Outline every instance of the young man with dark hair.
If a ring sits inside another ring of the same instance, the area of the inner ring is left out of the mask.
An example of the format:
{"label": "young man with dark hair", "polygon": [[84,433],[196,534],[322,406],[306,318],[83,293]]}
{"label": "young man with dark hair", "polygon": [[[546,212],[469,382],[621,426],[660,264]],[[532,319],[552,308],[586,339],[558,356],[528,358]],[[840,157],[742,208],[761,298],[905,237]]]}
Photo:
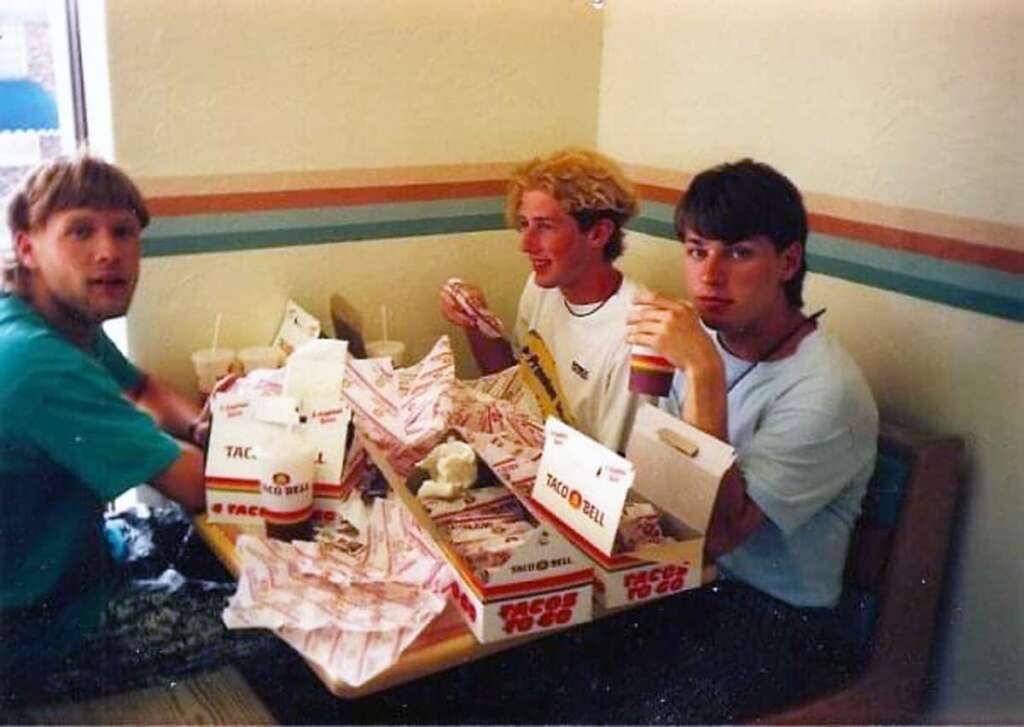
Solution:
{"label": "young man with dark hair", "polygon": [[684,275],[693,306],[652,295],[641,297],[631,319],[630,340],[656,348],[679,369],[673,392],[686,421],[736,447],[739,461],[718,497],[707,546],[725,576],[734,577],[795,606],[833,607],[838,600],[849,539],[874,464],[878,426],[877,412],[871,392],[854,362],[834,339],[817,329],[816,315],[808,316],[801,311],[807,225],[801,196],[789,180],[767,165],[746,160],[713,168],[695,177],[676,210],[676,228],[685,248]]}
{"label": "young man with dark hair", "polygon": [[[623,252],[623,227],[639,207],[634,189],[614,162],[592,151],[570,147],[524,165],[512,174],[506,204],[506,222],[519,231],[521,251],[528,256],[533,270],[521,295],[515,330],[517,346],[526,377],[545,414],[552,413],[614,450],[623,449],[639,397],[629,392],[629,350],[625,343],[625,320],[639,287],[612,264]],[[478,327],[478,320],[461,309],[449,291],[442,290],[441,311],[450,322],[464,327],[479,367],[486,375],[515,364],[516,358],[510,345],[503,337],[488,337]],[[480,288],[464,284],[463,293],[476,308],[487,308]]]}
{"label": "young man with dark hair", "polygon": [[674,301],[655,294],[641,294],[630,316],[629,341],[654,348],[678,368],[668,406],[690,424],[736,447],[738,463],[727,473],[715,503],[705,549],[718,566],[719,582],[694,593],[684,608],[707,613],[702,627],[724,639],[721,650],[734,658],[710,667],[753,676],[734,684],[723,684],[720,696],[734,717],[772,707],[795,697],[816,679],[827,681],[830,671],[848,662],[837,607],[851,534],[875,463],[879,418],[871,391],[854,361],[816,322],[823,311],[807,316],[801,309],[808,221],[800,193],[791,181],[766,164],[745,160],[708,169],[694,178],[677,206],[674,223],[684,247],[683,271],[690,302]]}
{"label": "young man with dark hair", "polygon": [[[118,620],[107,604],[122,585],[102,516],[106,504],[137,484],[148,483],[189,510],[201,510],[205,503],[203,446],[208,423],[197,405],[130,363],[103,333],[102,322],[126,313],[138,280],[142,231],[150,217],[139,190],[120,169],[94,157],[83,156],[46,162],[29,174],[10,200],[8,214],[14,257],[4,265],[4,292],[0,297],[0,570],[0,628],[4,646],[0,660],[0,686],[16,683],[36,688],[61,669],[62,659],[76,649],[100,653],[114,642],[109,640],[82,647],[103,619]],[[167,638],[184,644],[191,627],[181,622]],[[112,667],[122,664],[111,655],[101,653]]]}

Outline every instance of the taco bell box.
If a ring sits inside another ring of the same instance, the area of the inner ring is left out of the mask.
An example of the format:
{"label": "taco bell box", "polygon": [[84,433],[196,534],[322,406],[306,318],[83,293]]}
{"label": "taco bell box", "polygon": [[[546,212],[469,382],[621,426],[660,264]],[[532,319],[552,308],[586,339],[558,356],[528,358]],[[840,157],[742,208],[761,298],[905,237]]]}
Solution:
{"label": "taco bell box", "polygon": [[366,442],[368,451],[395,491],[451,567],[454,577],[450,595],[479,643],[487,643],[562,628],[588,621],[592,618],[593,574],[591,565],[551,525],[537,522],[473,452],[479,471],[472,487],[447,498],[419,497],[421,487],[433,488],[424,481],[424,472],[418,468],[403,482],[372,443]]}
{"label": "taco bell box", "polygon": [[651,405],[644,405],[638,412],[624,458],[553,417],[547,420],[544,450],[530,498],[535,506],[594,566],[596,600],[607,609],[638,604],[701,585],[704,538],[721,478],[736,458],[733,448]]}
{"label": "taco bell box", "polygon": [[315,453],[313,492],[313,520],[331,522],[341,509],[343,495],[341,482],[347,432],[351,413],[350,408],[335,400],[309,407],[304,422],[300,424],[296,400],[290,397],[259,397],[250,399],[227,393],[215,395],[212,405],[212,422],[205,469],[207,513],[210,522],[245,524],[262,523],[259,481],[258,452],[286,431],[310,445]]}

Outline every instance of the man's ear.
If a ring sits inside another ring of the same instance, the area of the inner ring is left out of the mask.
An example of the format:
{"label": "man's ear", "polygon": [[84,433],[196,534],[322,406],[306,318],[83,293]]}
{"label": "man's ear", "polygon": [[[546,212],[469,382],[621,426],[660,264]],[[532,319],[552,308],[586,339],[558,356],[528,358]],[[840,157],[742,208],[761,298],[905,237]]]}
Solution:
{"label": "man's ear", "polygon": [[784,282],[791,280],[798,271],[803,257],[803,244],[799,242],[792,242],[779,253],[782,259],[782,278]]}
{"label": "man's ear", "polygon": [[30,234],[26,231],[17,231],[14,236],[13,245],[16,257],[20,265],[27,269],[34,270],[37,266],[34,254],[34,242]]}
{"label": "man's ear", "polygon": [[615,225],[611,220],[606,217],[595,222],[591,228],[586,233],[586,239],[589,246],[599,248],[603,248],[609,241],[615,230]]}

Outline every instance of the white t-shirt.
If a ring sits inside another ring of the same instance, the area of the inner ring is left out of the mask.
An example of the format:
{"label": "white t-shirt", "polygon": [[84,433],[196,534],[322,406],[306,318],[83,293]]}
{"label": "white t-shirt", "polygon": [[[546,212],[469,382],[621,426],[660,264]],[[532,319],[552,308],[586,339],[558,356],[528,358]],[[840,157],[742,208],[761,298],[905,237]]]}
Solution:
{"label": "white t-shirt", "polygon": [[640,400],[651,400],[629,392],[630,350],[625,341],[627,319],[638,285],[625,277],[618,291],[593,313],[580,317],[570,314],[560,289],[538,287],[531,273],[521,296],[516,323],[516,339],[521,350],[526,345],[529,331],[539,336],[551,354],[558,382],[568,401],[569,410],[579,430],[613,450],[623,451]]}
{"label": "white t-shirt", "polygon": [[[835,340],[818,330],[804,337],[793,354],[781,360],[760,363],[728,394],[728,429],[750,496],[768,517],[761,527],[735,549],[717,560],[723,575],[732,576],[793,605],[831,607],[839,600],[850,535],[875,464],[879,419],[873,396],[857,365]],[[728,354],[715,339],[726,366],[726,382],[733,382],[752,364]],[[669,407],[678,415],[685,392],[685,378],[677,371]]]}

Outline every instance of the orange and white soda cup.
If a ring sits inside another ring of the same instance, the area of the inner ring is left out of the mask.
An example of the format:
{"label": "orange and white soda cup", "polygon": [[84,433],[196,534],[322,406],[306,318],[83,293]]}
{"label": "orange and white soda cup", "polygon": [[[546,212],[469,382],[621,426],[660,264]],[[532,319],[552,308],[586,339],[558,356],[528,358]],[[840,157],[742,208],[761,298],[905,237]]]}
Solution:
{"label": "orange and white soda cup", "polygon": [[258,462],[261,510],[268,537],[287,541],[296,540],[312,540],[312,519],[314,496],[315,448],[293,433],[283,430],[280,435],[267,440],[255,449]]}
{"label": "orange and white soda cup", "polygon": [[675,370],[674,366],[652,348],[634,344],[631,348],[629,388],[631,392],[662,397],[669,395]]}

